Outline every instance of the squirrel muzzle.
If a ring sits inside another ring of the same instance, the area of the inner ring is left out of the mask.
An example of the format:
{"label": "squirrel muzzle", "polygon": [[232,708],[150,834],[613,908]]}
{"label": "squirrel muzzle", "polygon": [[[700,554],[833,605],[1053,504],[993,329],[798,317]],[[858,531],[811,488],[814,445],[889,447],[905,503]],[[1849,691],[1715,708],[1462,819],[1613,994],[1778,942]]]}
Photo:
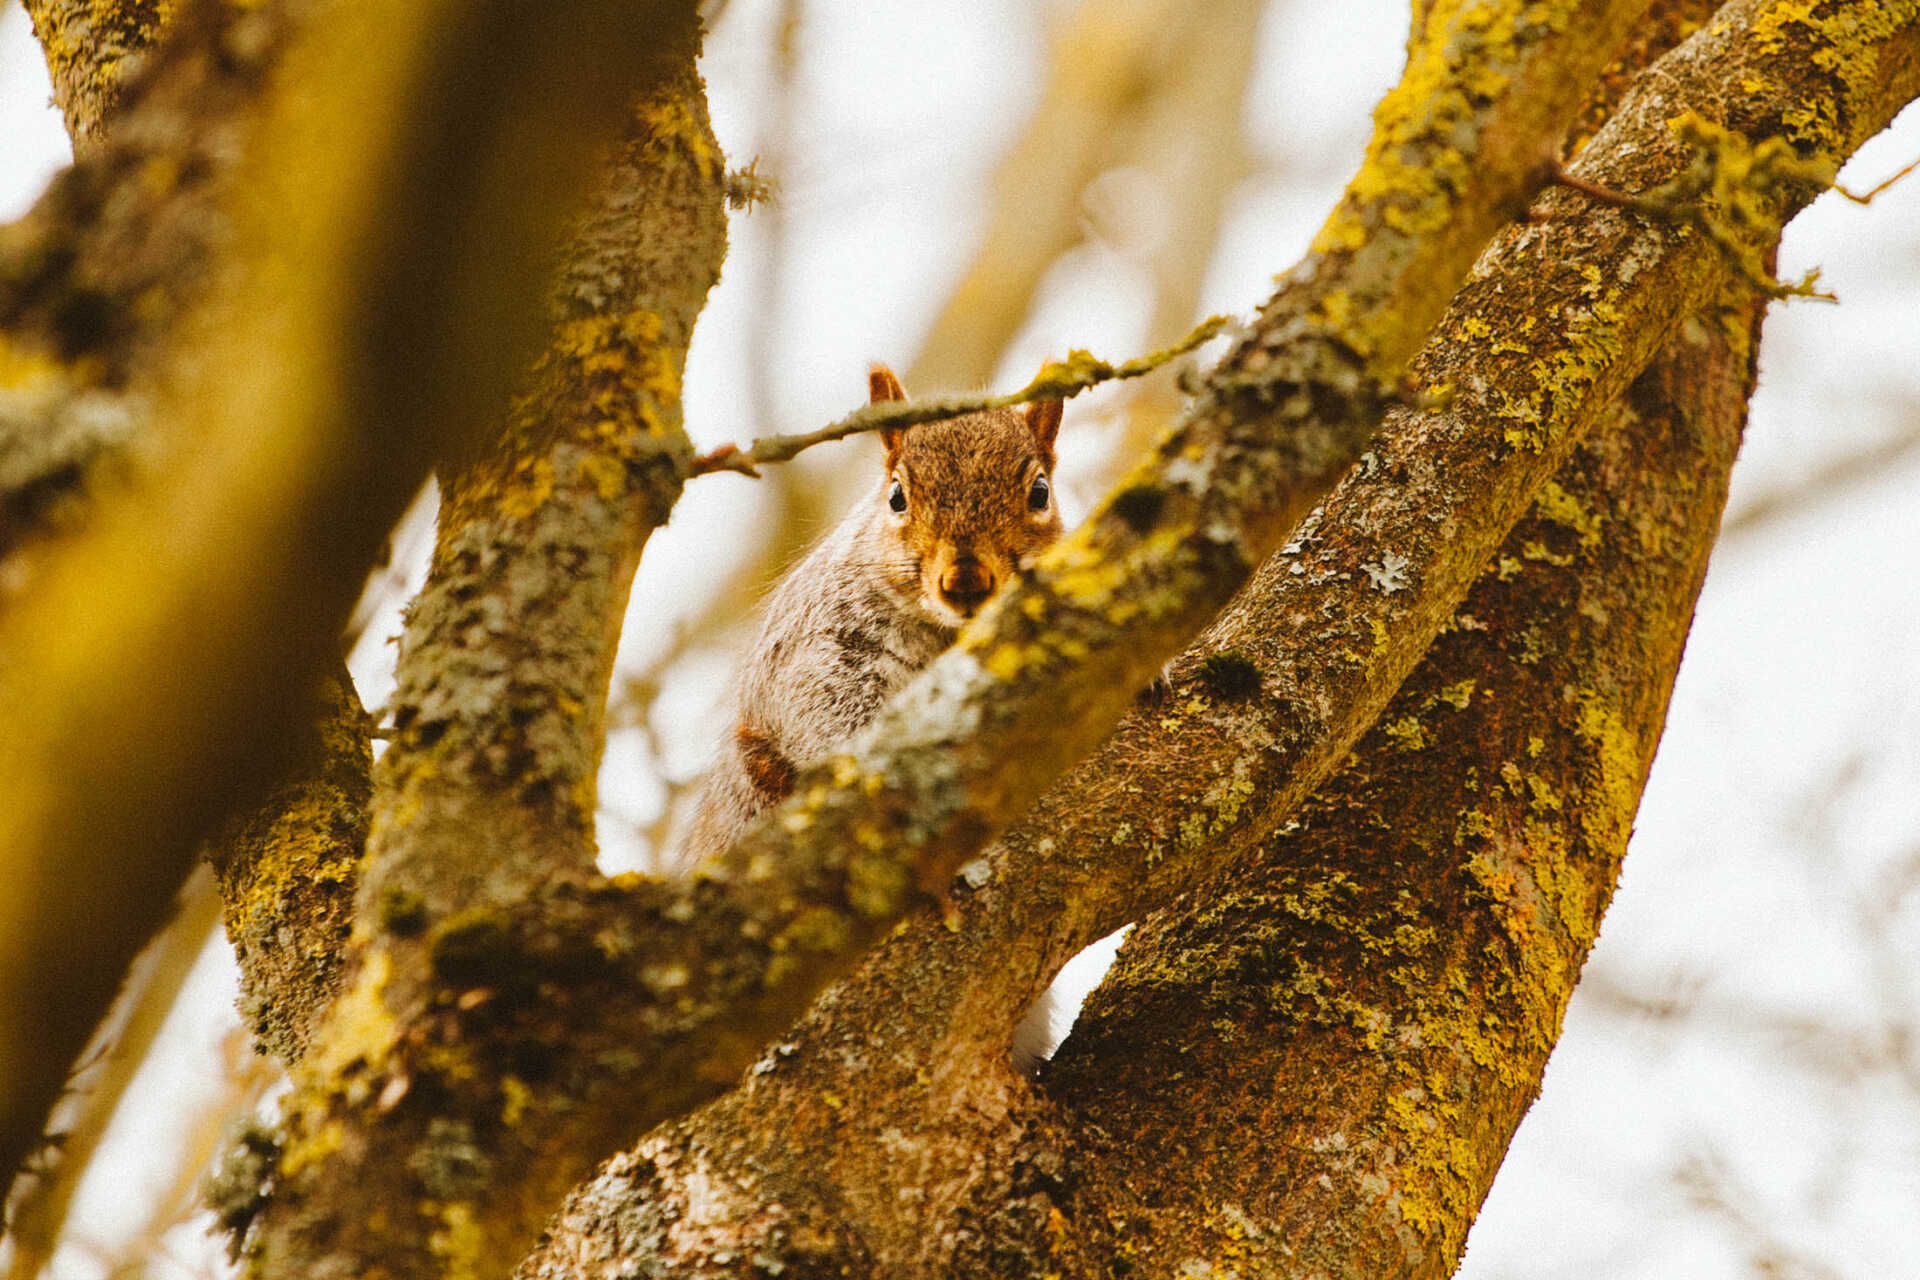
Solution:
{"label": "squirrel muzzle", "polygon": [[978,559],[970,555],[960,555],[941,572],[938,579],[938,591],[943,602],[963,616],[971,617],[993,592],[997,584],[993,572]]}

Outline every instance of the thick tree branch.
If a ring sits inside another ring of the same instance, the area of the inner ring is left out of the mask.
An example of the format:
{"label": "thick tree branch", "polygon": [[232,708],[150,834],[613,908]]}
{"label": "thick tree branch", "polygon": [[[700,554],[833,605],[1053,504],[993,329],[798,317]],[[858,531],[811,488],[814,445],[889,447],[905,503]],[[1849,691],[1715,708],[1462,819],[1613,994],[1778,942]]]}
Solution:
{"label": "thick tree branch", "polygon": [[83,530],[100,493],[115,491],[178,441],[179,422],[153,420],[156,384],[165,378],[160,349],[217,278],[213,258],[232,238],[230,182],[245,151],[252,111],[287,40],[309,6],[302,0],[282,0],[246,7],[203,1],[170,23],[171,7],[131,0],[30,7],[79,153],[23,219],[0,230],[0,413],[16,425],[0,433],[0,552],[7,559],[0,594],[27,591],[51,543]]}
{"label": "thick tree branch", "polygon": [[1721,511],[1744,417],[1760,308],[1750,301],[1730,315],[1711,311],[1635,384],[1522,522],[1342,772],[1260,848],[1249,871],[1210,884],[1135,930],[1043,1081],[1080,1173],[1059,1209],[1075,1222],[1123,1223],[1114,1246],[1140,1259],[1207,1259],[1282,1275],[1447,1277],[1458,1263],[1468,1227],[1537,1088],[1574,984],[1612,892]]}
{"label": "thick tree branch", "polygon": [[[1677,224],[1640,220],[1556,191],[1545,197],[1550,221],[1513,228],[1491,247],[1414,370],[1421,386],[1453,388],[1448,408],[1394,410],[1364,466],[1337,490],[1311,528],[1268,564],[1207,634],[1204,649],[1235,654],[1231,661],[1183,665],[1165,708],[1137,716],[1006,835],[998,875],[1017,874],[1017,885],[967,927],[985,930],[993,974],[1049,977],[1072,953],[1195,885],[1233,851],[1261,838],[1328,774],[1396,688],[1540,483],[1655,347],[1723,279],[1728,267],[1714,242]],[[1665,123],[1689,106],[1723,112],[1725,123],[1761,141],[1792,119],[1836,121],[1822,153],[1834,164],[1920,90],[1911,24],[1866,35],[1806,27],[1784,42],[1768,6],[1743,0],[1649,75],[1581,162],[1603,178],[1629,173],[1654,179],[1688,162]],[[1848,83],[1813,60],[1824,46],[1828,64],[1880,69],[1879,101],[1848,100]],[[998,1032],[1009,1010],[988,992],[1002,984],[982,973],[966,984],[964,1000],[995,1000],[966,1022]],[[1808,201],[1815,186],[1765,192],[1779,217]],[[1015,986],[1004,997],[1017,1010],[1036,992]],[[1247,698],[1250,679],[1264,696]]]}
{"label": "thick tree branch", "polygon": [[[257,105],[271,81],[271,70],[312,3],[289,0],[244,7],[210,2],[194,4],[162,33],[161,6],[102,0],[77,13],[72,5],[36,6],[36,19],[59,78],[66,59],[114,70],[87,74],[91,85],[78,108],[89,122],[74,164],[57,176],[29,213],[0,236],[0,321],[13,345],[66,363],[89,385],[119,388],[142,374],[154,347],[217,277],[209,263],[234,234],[226,201]],[[125,98],[101,82],[136,64],[143,68]]]}
{"label": "thick tree branch", "polygon": [[278,692],[319,676],[372,555],[436,450],[483,416],[521,350],[545,252],[571,190],[629,90],[618,71],[650,29],[627,4],[573,5],[571,22],[546,23],[520,5],[359,6],[284,79],[237,225],[241,257],[228,310],[180,336],[194,379],[172,404],[198,446],[148,499],[132,504],[48,569],[40,589],[12,613],[0,641],[11,732],[0,746],[0,860],[0,1168],[13,1169],[33,1143],[70,1062],[211,826],[280,770],[302,707]]}
{"label": "thick tree branch", "polygon": [[147,55],[172,21],[174,5],[153,0],[23,0],[46,59],[56,107],[60,110],[76,152],[100,141],[125,92],[128,79],[147,64]]}
{"label": "thick tree branch", "polygon": [[[357,913],[358,982],[327,1024],[285,1107],[287,1152],[256,1241],[263,1274],[305,1276],[319,1271],[483,1274],[504,1272],[569,1185],[624,1138],[659,1086],[660,1059],[636,1050],[662,1034],[662,1010],[643,1002],[677,961],[682,931],[655,915],[665,900],[595,880],[592,825],[608,683],[631,580],[642,550],[677,498],[690,455],[678,392],[689,338],[725,251],[724,169],[693,68],[698,32],[690,6],[655,28],[647,91],[594,205],[569,246],[551,308],[552,335],[498,442],[445,474],[439,535],[427,583],[409,611],[392,702],[394,736],[376,771],[373,837]],[[625,940],[649,923],[667,936],[660,948]],[[621,1000],[627,1009],[596,1017],[604,1002]],[[553,1001],[524,1003],[545,987]]]}
{"label": "thick tree branch", "polygon": [[337,995],[346,970],[353,903],[368,833],[372,762],[367,715],[341,665],[325,678],[303,724],[293,766],[273,787],[264,802],[229,821],[208,844],[208,857],[218,876],[226,931],[238,964],[241,987],[240,1009],[260,1049],[289,1066],[302,1056],[321,1017]]}
{"label": "thick tree branch", "polygon": [[[1665,311],[1677,278],[1705,291],[1725,277],[1718,250],[1670,227],[1656,254],[1647,229],[1565,194],[1552,196],[1553,221],[1510,233],[1488,256],[1424,358],[1425,379],[1462,388],[1448,408],[1398,412],[1372,459],[1331,501],[1314,540],[1271,562],[1208,639],[1229,658],[1186,669],[1166,710],[1138,717],[1014,830],[978,888],[958,895],[954,930],[914,921],[762,1061],[742,1088],[614,1162],[573,1200],[526,1275],[591,1275],[610,1267],[714,1265],[719,1256],[940,1274],[956,1248],[986,1268],[995,1240],[1078,1239],[1048,1232],[1048,1198],[1064,1174],[1049,1116],[1024,1111],[1002,1054],[1013,1023],[1063,960],[1097,936],[1173,898],[1254,841],[1308,789],[1295,772],[1330,771],[1346,753],[1321,737],[1342,723],[1368,725],[1400,679],[1380,664],[1413,663],[1426,644],[1407,614],[1380,611],[1431,587],[1419,551],[1436,546],[1463,591],[1495,545],[1451,555],[1502,504],[1526,505],[1525,481],[1487,482],[1484,470],[1518,459],[1550,475],[1534,440],[1565,451],[1679,316]],[[1799,40],[1779,42],[1760,5],[1743,5],[1747,27],[1731,26],[1655,71],[1626,122],[1591,152],[1602,174],[1622,163],[1677,167],[1686,161],[1663,126],[1673,100],[1706,101],[1744,80],[1770,90],[1727,114],[1758,138],[1772,135],[1782,117],[1847,120],[1829,144],[1844,152],[1893,113],[1903,85],[1856,114]],[[1833,34],[1847,67],[1911,68],[1910,33],[1891,28],[1870,36]],[[1035,1213],[1031,1235],[1009,1221],[956,1222],[954,1207],[974,1197]],[[1097,1224],[1076,1224],[1098,1256]]]}

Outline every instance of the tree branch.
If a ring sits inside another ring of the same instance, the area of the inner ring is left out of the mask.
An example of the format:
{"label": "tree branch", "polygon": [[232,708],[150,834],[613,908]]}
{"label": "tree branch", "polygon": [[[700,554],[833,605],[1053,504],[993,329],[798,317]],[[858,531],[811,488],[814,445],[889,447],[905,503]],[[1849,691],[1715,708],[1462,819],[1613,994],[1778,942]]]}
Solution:
{"label": "tree branch", "polygon": [[[698,31],[690,5],[654,26],[645,92],[591,212],[576,230],[552,301],[550,340],[496,443],[444,474],[439,535],[427,582],[409,610],[392,701],[393,737],[375,772],[373,831],[356,920],[357,982],[325,1026],[284,1107],[286,1152],[254,1244],[263,1274],[504,1272],[567,1187],[619,1142],[659,1085],[659,1059],[630,1048],[661,1038],[660,1009],[594,1016],[606,1003],[661,989],[656,967],[677,965],[682,931],[657,918],[668,898],[654,886],[613,886],[594,877],[593,822],[608,683],[633,573],[645,543],[677,499],[689,455],[678,394],[688,341],[725,249],[725,173],[694,67]],[[650,922],[667,935],[662,943],[618,942]],[[521,1007],[532,991],[551,987],[551,1000]]]}
{"label": "tree branch", "polygon": [[903,427],[968,413],[1009,407],[1038,399],[1067,399],[1104,382],[1142,377],[1189,353],[1227,329],[1228,319],[1215,315],[1169,347],[1114,365],[1077,349],[1064,361],[1050,361],[1021,389],[1002,395],[953,395],[865,405],[840,420],[811,432],[754,439],[746,450],[730,443],[694,459],[688,468],[690,476],[725,470],[758,477],[757,466],[786,461],[815,445],[886,428]]}
{"label": "tree branch", "polygon": [[10,732],[0,747],[0,883],[0,1169],[13,1169],[32,1144],[71,1061],[212,825],[276,774],[286,757],[299,707],[279,694],[332,662],[339,627],[379,543],[437,450],[481,417],[513,363],[562,202],[627,94],[614,52],[644,47],[648,27],[627,4],[576,5],[571,22],[546,24],[520,5],[358,7],[291,71],[256,153],[236,236],[245,254],[227,310],[178,336],[193,376],[172,404],[198,445],[157,489],[64,554],[0,632]]}
{"label": "tree branch", "polygon": [[174,6],[154,0],[23,0],[46,59],[56,107],[61,111],[76,153],[98,144],[121,104],[129,79],[147,64],[147,55],[171,24]]}
{"label": "tree branch", "polygon": [[48,547],[84,529],[99,495],[142,473],[155,456],[181,443],[151,417],[165,363],[161,349],[217,278],[211,260],[232,239],[231,180],[246,149],[251,117],[282,49],[308,6],[289,0],[244,7],[207,2],[169,22],[172,7],[139,0],[93,0],[79,4],[30,4],[78,150],[75,163],[57,176],[27,215],[0,233],[0,379],[10,388],[0,415],[16,419],[21,429],[0,431],[0,554],[9,557],[3,590],[14,594],[29,586]]}
{"label": "tree branch", "polygon": [[[1548,193],[1551,221],[1511,229],[1492,245],[1413,370],[1417,385],[1453,389],[1446,409],[1394,409],[1363,468],[1349,476],[1308,529],[1260,571],[1195,652],[1234,653],[1231,668],[1183,659],[1165,707],[1136,716],[1005,836],[994,877],[1016,876],[1005,893],[990,885],[991,907],[966,917],[996,975],[1044,982],[1074,952],[1200,883],[1236,851],[1263,837],[1342,760],[1353,738],[1373,720],[1490,555],[1551,468],[1553,456],[1578,440],[1665,333],[1717,288],[1726,268],[1717,245],[1682,226],[1644,225],[1566,193]],[[1804,116],[1846,121],[1835,160],[1882,125],[1920,86],[1907,51],[1915,33],[1897,26],[1864,40],[1840,31],[1812,49],[1830,63],[1898,68],[1878,101],[1842,110],[1844,84],[1809,61],[1806,45],[1775,44],[1762,5],[1752,0],[1661,62],[1581,160],[1592,174],[1684,163],[1666,122],[1685,104],[1721,99],[1728,125],[1758,132]],[[953,998],[984,1001],[965,1022],[999,1036],[1038,988],[1011,984],[1001,1005],[995,978],[979,972]],[[1817,186],[1770,193],[1782,213],[1805,204]],[[1258,678],[1260,698],[1240,697],[1234,673]],[[1765,88],[1744,98],[1724,95],[1742,82]]]}
{"label": "tree branch", "polygon": [[[954,1249],[990,1250],[999,1239],[1049,1241],[1048,1266],[1065,1271],[1099,1250],[1098,1223],[1050,1219],[1048,1199],[1068,1177],[1053,1116],[1024,1108],[1003,1054],[1013,1024],[1064,959],[1099,936],[1200,884],[1260,838],[1345,756],[1344,733],[1369,725],[1454,606],[1418,604],[1437,574],[1467,587],[1489,556],[1553,464],[1533,448],[1567,450],[1682,313],[1675,280],[1708,296],[1725,279],[1718,249],[1683,230],[1628,227],[1620,214],[1552,194],[1553,221],[1509,232],[1491,249],[1421,361],[1417,383],[1459,387],[1447,408],[1395,411],[1367,466],[1348,478],[1309,537],[1270,562],[1206,639],[1228,661],[1184,666],[1166,709],[1138,716],[1042,802],[956,895],[952,930],[914,920],[758,1063],[743,1087],[616,1160],[575,1197],[523,1274],[547,1278],[617,1267],[690,1266],[723,1253],[787,1263],[944,1274]],[[1868,35],[1806,27],[1779,41],[1759,3],[1646,77],[1640,97],[1585,162],[1607,178],[1622,164],[1679,166],[1683,158],[1664,127],[1674,100],[1698,100],[1744,82],[1773,88],[1728,108],[1728,120],[1764,138],[1782,117],[1846,121],[1828,144],[1843,152],[1879,126],[1912,88],[1896,79],[1853,99],[1822,67],[1910,70],[1911,28]],[[1033,1255],[967,1254],[982,1269],[1031,1267]],[[993,1202],[1034,1215],[1030,1234],[979,1209]],[[1846,50],[1815,60],[1809,36]],[[1485,537],[1483,518],[1500,531],[1477,549],[1453,544]],[[977,1193],[975,1221],[952,1216]]]}
{"label": "tree branch", "polygon": [[259,805],[233,818],[208,844],[207,855],[218,876],[226,930],[240,972],[240,1010],[260,1049],[289,1067],[300,1058],[345,978],[353,904],[368,834],[372,761],[367,716],[342,664],[324,679],[309,711],[296,730],[302,735],[294,765]]}
{"label": "tree branch", "polygon": [[[1123,1222],[1114,1247],[1144,1260],[1201,1258],[1284,1275],[1448,1277],[1459,1261],[1468,1228],[1538,1084],[1619,869],[1722,508],[1744,417],[1761,308],[1750,300],[1726,315],[1710,308],[1697,338],[1678,338],[1553,481],[1338,776],[1254,852],[1252,865],[1137,926],[1043,1080],[1080,1173],[1058,1207],[1073,1222]],[[1254,1149],[1288,1151],[1286,1161],[1248,1160]],[[1155,1086],[1177,1074],[1178,1092]]]}

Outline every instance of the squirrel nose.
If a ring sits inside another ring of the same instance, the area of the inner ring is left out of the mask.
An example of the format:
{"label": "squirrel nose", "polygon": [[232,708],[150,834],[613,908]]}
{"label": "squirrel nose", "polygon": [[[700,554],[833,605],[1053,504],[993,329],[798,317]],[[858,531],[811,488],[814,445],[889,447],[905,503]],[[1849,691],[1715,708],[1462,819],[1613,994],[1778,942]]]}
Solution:
{"label": "squirrel nose", "polygon": [[961,556],[942,571],[937,585],[943,599],[958,611],[969,616],[990,596],[996,585],[992,574],[981,561],[971,556]]}

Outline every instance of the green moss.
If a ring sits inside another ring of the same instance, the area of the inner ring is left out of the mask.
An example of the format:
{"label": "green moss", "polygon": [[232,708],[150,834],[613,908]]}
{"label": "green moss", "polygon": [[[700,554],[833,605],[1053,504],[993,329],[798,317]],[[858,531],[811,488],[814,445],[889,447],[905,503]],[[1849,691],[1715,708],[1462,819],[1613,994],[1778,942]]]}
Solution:
{"label": "green moss", "polygon": [[1558,484],[1550,480],[1543,485],[1535,502],[1535,511],[1542,518],[1571,528],[1578,534],[1582,549],[1591,550],[1599,545],[1601,537],[1600,528],[1604,517],[1590,511]]}
{"label": "green moss", "polygon": [[1431,744],[1425,729],[1416,716],[1409,714],[1382,725],[1382,731],[1398,751],[1414,751],[1426,748]]}

